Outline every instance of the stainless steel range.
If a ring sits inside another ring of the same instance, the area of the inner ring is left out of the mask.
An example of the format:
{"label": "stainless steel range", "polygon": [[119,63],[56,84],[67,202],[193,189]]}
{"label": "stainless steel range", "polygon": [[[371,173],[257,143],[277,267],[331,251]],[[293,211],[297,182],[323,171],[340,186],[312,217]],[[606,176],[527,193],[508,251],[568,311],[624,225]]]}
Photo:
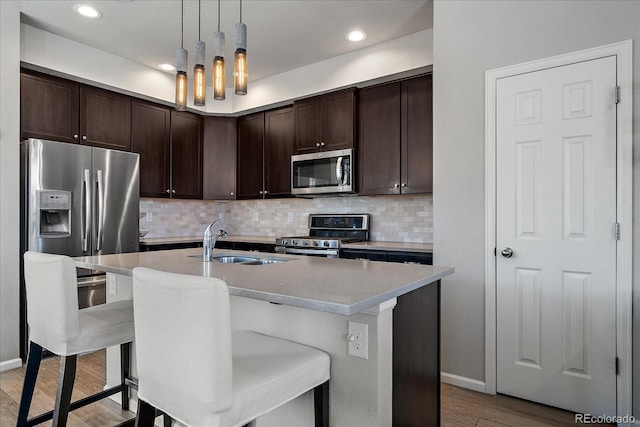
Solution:
{"label": "stainless steel range", "polygon": [[300,254],[333,258],[338,257],[341,244],[369,240],[369,232],[370,218],[369,214],[309,214],[309,236],[276,238],[276,252],[287,254]]}

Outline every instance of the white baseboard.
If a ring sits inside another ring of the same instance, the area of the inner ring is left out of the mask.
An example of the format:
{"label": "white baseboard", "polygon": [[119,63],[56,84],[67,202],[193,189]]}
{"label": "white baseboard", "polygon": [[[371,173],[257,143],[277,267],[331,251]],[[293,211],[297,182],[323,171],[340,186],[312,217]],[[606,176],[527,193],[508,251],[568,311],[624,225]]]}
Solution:
{"label": "white baseboard", "polygon": [[2,372],[13,369],[18,368],[22,366],[22,360],[19,358],[15,358],[17,359],[12,359],[7,361],[1,362],[0,363],[0,372]]}
{"label": "white baseboard", "polygon": [[441,381],[445,383],[461,387],[479,392],[486,393],[485,382],[457,375],[444,372],[441,372]]}

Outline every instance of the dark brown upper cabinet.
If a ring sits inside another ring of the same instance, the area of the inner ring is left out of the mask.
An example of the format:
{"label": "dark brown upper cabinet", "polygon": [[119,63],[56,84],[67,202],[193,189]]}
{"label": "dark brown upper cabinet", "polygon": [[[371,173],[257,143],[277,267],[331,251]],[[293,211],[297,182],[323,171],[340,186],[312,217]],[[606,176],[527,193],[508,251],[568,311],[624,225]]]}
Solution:
{"label": "dark brown upper cabinet", "polygon": [[264,119],[264,112],[260,112],[243,116],[238,119],[237,146],[237,199],[248,199],[263,198],[264,191],[263,170]]}
{"label": "dark brown upper cabinet", "polygon": [[131,147],[131,101],[130,97],[105,90],[34,72],[22,72],[21,77],[21,138],[39,138],[95,146],[105,148],[129,151]]}
{"label": "dark brown upper cabinet", "polygon": [[265,197],[269,198],[286,197],[291,195],[291,156],[295,151],[294,113],[293,106],[265,112],[265,142],[264,144],[265,156],[264,166],[265,170]]}
{"label": "dark brown upper cabinet", "polygon": [[354,148],[355,136],[356,108],[356,90],[351,88],[294,102],[295,144],[296,152],[300,154],[323,150],[332,150]]}
{"label": "dark brown upper cabinet", "polygon": [[292,106],[248,115],[238,118],[238,168],[237,172],[238,194],[238,199],[272,198],[287,197],[291,195],[290,158],[295,149],[294,115]]}
{"label": "dark brown upper cabinet", "polygon": [[171,142],[170,146],[171,198],[201,199],[203,194],[202,189],[202,118],[196,114],[171,110]]}
{"label": "dark brown upper cabinet", "polygon": [[236,154],[237,144],[236,140],[237,124],[237,119],[230,117],[204,117],[203,149],[203,198],[215,200],[236,200]]}
{"label": "dark brown upper cabinet", "polygon": [[170,197],[170,149],[171,127],[171,116],[169,108],[142,101],[132,100],[132,151],[140,154],[140,196],[145,197]]}
{"label": "dark brown upper cabinet", "polygon": [[432,75],[425,75],[417,78],[361,89],[359,93],[359,139],[358,158],[359,194],[366,195],[428,193],[432,191]]}

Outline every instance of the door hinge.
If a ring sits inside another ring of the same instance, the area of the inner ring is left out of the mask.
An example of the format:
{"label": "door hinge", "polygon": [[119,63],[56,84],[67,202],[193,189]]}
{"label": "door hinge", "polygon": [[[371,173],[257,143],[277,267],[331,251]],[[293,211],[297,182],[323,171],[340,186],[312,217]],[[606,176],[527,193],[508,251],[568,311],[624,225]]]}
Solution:
{"label": "door hinge", "polygon": [[620,223],[618,223],[616,222],[614,227],[615,239],[616,240],[620,240]]}
{"label": "door hinge", "polygon": [[620,362],[619,357],[616,357],[615,360],[615,367],[616,375],[619,375],[620,373]]}
{"label": "door hinge", "polygon": [[616,104],[620,103],[620,86],[616,86],[615,89],[615,102]]}

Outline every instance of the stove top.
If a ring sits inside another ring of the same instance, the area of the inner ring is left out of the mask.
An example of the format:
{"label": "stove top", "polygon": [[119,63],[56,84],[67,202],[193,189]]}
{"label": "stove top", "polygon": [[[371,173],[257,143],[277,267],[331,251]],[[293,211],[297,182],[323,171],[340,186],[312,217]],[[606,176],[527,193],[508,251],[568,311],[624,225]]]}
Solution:
{"label": "stove top", "polygon": [[369,214],[349,214],[343,215],[335,214],[309,214],[309,227],[310,231],[309,236],[281,237],[276,239],[276,247],[319,249],[338,249],[341,243],[350,243],[369,240]]}

